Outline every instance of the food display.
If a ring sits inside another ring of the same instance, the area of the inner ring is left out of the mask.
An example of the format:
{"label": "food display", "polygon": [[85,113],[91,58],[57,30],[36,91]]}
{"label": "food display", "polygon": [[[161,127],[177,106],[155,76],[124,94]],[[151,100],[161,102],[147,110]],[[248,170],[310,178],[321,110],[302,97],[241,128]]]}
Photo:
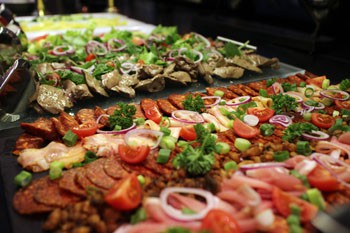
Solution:
{"label": "food display", "polygon": [[212,40],[193,32],[182,36],[177,33],[176,27],[169,27],[157,26],[150,34],[113,29],[108,32],[96,35],[94,28],[87,29],[83,31],[68,31],[59,35],[45,35],[32,41],[24,57],[30,61],[37,85],[37,89],[32,99],[33,107],[40,112],[48,112],[56,114],[73,107],[74,103],[78,103],[97,96],[103,96],[107,98],[114,98],[123,97],[134,98],[139,93],[156,93],[175,86],[180,88],[199,83],[213,84],[215,79],[237,79],[250,72],[258,74],[267,69],[278,68],[278,59],[274,58],[270,59],[257,54],[248,43],[237,45],[234,41],[218,39]]}
{"label": "food display", "polygon": [[[13,207],[19,215],[31,215],[46,214],[47,217],[42,226],[44,230],[54,232],[212,232],[314,232],[312,222],[318,212],[328,212],[335,206],[350,203],[350,80],[346,79],[333,86],[328,78],[308,73],[241,84],[230,84],[224,87],[207,87],[205,91],[190,92],[183,94],[172,93],[165,98],[154,99],[148,98],[129,104],[118,102],[107,108],[82,108],[73,115],[60,110],[59,115],[48,117],[40,117],[32,122],[23,122],[19,125],[25,131],[18,137],[13,153],[23,170],[14,179],[19,188],[13,198]],[[33,173],[44,173],[40,178],[33,179]],[[190,60],[182,56],[181,61]]]}

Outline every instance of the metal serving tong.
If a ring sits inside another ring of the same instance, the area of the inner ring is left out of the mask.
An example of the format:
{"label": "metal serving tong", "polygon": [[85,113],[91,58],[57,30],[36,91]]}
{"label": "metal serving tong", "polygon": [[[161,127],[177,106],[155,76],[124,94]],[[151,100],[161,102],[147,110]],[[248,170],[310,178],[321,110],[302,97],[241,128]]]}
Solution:
{"label": "metal serving tong", "polygon": [[349,217],[350,215],[350,205],[348,204],[345,204],[337,206],[335,208],[330,211],[330,213],[326,213],[322,211],[319,211],[315,219],[313,220],[312,221],[312,225],[318,230],[317,233],[321,232],[324,233],[349,233],[350,231]]}

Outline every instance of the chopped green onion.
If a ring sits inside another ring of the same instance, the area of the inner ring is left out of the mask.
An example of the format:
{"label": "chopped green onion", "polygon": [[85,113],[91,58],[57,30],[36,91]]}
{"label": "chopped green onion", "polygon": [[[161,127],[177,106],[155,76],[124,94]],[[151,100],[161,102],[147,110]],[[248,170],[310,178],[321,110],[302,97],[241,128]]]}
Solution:
{"label": "chopped green onion", "polygon": [[341,109],[341,114],[344,116],[345,115],[349,116],[350,114],[350,110],[346,109]]}
{"label": "chopped green onion", "polygon": [[[289,232],[292,233],[303,233],[303,230],[301,226],[299,225],[301,224],[296,225],[298,224],[289,224]],[[289,216],[287,219],[287,223],[289,218]]]}
{"label": "chopped green onion", "polygon": [[237,170],[238,168],[238,166],[236,162],[234,161],[228,161],[230,162],[226,162],[224,165],[224,169],[227,171],[233,170]]}
{"label": "chopped green onion", "polygon": [[161,139],[159,146],[164,149],[166,149],[173,150],[175,148],[177,140],[176,138],[170,135],[168,136],[163,136]]}
{"label": "chopped green onion", "polygon": [[140,207],[142,208],[137,209],[137,211],[131,216],[130,221],[131,224],[134,225],[140,222],[142,222],[146,220],[147,220],[147,213],[144,208]]}
{"label": "chopped green onion", "polygon": [[300,82],[299,86],[302,87],[306,87],[306,82]]}
{"label": "chopped green onion", "polygon": [[171,134],[171,130],[169,128],[165,127],[161,126],[163,127],[160,127],[160,131],[163,132],[164,137],[165,136],[169,136]]}
{"label": "chopped green onion", "polygon": [[216,142],[215,148],[215,152],[219,154],[227,154],[231,149],[230,150],[230,145],[224,142],[218,142],[217,144]]}
{"label": "chopped green onion", "polygon": [[137,119],[133,119],[133,121],[137,126],[144,125],[145,121],[145,119],[143,118],[135,118]]}
{"label": "chopped green onion", "polygon": [[322,110],[318,110],[318,113],[322,114],[326,114],[326,112],[325,111],[321,109]]}
{"label": "chopped green onion", "polygon": [[197,213],[193,210],[189,208],[185,207],[183,208],[181,209],[183,210],[181,210],[183,214],[189,215],[194,214],[195,214]]}
{"label": "chopped green onion", "polygon": [[275,153],[274,151],[273,157],[274,161],[282,162],[288,159],[289,159],[289,151],[276,151]]}
{"label": "chopped green onion", "polygon": [[50,165],[49,176],[51,180],[53,180],[61,177],[62,175],[62,171],[64,167],[64,163],[61,161],[53,161]]}
{"label": "chopped green onion", "polygon": [[72,164],[73,169],[74,168],[81,167],[83,166],[83,163],[81,162],[76,162]]}
{"label": "chopped green onion", "polygon": [[84,162],[87,164],[96,160],[97,158],[97,157],[95,153],[91,151],[87,151],[85,154],[84,158]]}
{"label": "chopped green onion", "polygon": [[161,121],[160,121],[159,125],[166,127],[169,127],[171,125],[169,117],[162,117]]}
{"label": "chopped green onion", "polygon": [[310,185],[306,176],[301,174],[296,170],[291,170],[290,173],[292,175],[299,179],[303,184],[306,187],[310,187]]}
{"label": "chopped green onion", "polygon": [[332,105],[334,101],[332,99],[328,98],[322,98],[320,102],[324,104],[327,108],[328,107]]}
{"label": "chopped green onion", "polygon": [[32,174],[30,172],[22,170],[20,173],[15,176],[14,180],[16,185],[22,187],[24,187],[28,185],[32,180]]}
{"label": "chopped green onion", "polygon": [[177,144],[179,147],[185,147],[190,144],[189,143],[189,142],[183,140],[179,140]]}
{"label": "chopped green onion", "polygon": [[70,130],[68,130],[65,135],[64,135],[62,139],[63,139],[64,144],[70,147],[70,146],[74,146],[78,140],[78,136]]}
{"label": "chopped green onion", "polygon": [[164,148],[160,149],[158,155],[157,159],[157,163],[163,164],[167,163],[170,157],[171,151],[173,150],[167,149],[162,149]]}
{"label": "chopped green onion", "polygon": [[224,96],[224,92],[220,90],[215,90],[214,95],[215,96],[223,97]]}
{"label": "chopped green onion", "polygon": [[144,176],[140,174],[140,175],[137,176],[137,178],[140,184],[143,185],[145,184],[145,177]]}
{"label": "chopped green onion", "polygon": [[323,197],[321,192],[316,188],[312,188],[314,189],[309,189],[306,191],[308,198],[310,202],[311,203],[317,206],[320,210],[324,210],[325,208],[325,201]]}
{"label": "chopped green onion", "polygon": [[334,110],[332,114],[333,117],[336,117],[340,115],[340,112],[336,110]]}
{"label": "chopped green onion", "polygon": [[304,120],[309,121],[311,120],[312,114],[311,112],[305,112],[303,115]]}
{"label": "chopped green onion", "polygon": [[242,138],[236,138],[234,144],[234,145],[239,151],[243,152],[247,150],[251,147],[251,144],[249,140]]}
{"label": "chopped green onion", "polygon": [[113,131],[118,131],[122,130],[122,126],[119,125],[115,125],[113,129]]}
{"label": "chopped green onion", "polygon": [[222,115],[227,116],[231,114],[230,111],[225,108],[221,107],[220,106],[219,110]]}
{"label": "chopped green onion", "polygon": [[263,89],[260,89],[259,91],[259,95],[263,97],[268,97],[268,93],[267,90]]}
{"label": "chopped green onion", "polygon": [[310,87],[307,87],[304,92],[304,96],[308,98],[312,97],[314,93],[314,89]]}
{"label": "chopped green onion", "polygon": [[261,124],[260,129],[260,133],[264,136],[269,136],[273,134],[274,133],[275,127],[274,125],[265,123],[266,124]]}
{"label": "chopped green onion", "polygon": [[296,145],[296,151],[298,154],[305,155],[310,155],[312,151],[310,145],[308,141],[298,141]]}
{"label": "chopped green onion", "polygon": [[330,80],[328,79],[324,79],[322,83],[322,89],[327,89],[330,85]]}
{"label": "chopped green onion", "polygon": [[220,105],[226,105],[226,101],[222,100],[219,104]]}
{"label": "chopped green onion", "polygon": [[216,128],[214,124],[212,123],[207,123],[203,125],[205,129],[210,130],[208,131],[212,132],[216,131]]}

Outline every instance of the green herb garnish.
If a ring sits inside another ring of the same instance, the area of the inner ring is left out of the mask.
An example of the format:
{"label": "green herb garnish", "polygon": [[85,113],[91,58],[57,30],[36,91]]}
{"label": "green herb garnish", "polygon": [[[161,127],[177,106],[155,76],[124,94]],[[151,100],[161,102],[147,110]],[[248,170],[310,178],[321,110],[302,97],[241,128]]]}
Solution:
{"label": "green herb garnish", "polygon": [[190,94],[191,95],[187,95],[185,100],[182,102],[185,110],[195,111],[201,113],[203,113],[204,112],[206,108],[205,109],[204,100],[200,97],[202,96],[197,95],[193,98],[194,97]]}
{"label": "green herb garnish", "polygon": [[108,119],[110,128],[113,129],[117,126],[120,126],[121,129],[125,129],[130,127],[133,125],[133,121],[132,117],[134,116],[136,112],[136,108],[134,105],[130,105],[120,102],[119,104],[118,102],[119,109],[116,109],[113,114]]}
{"label": "green herb garnish", "polygon": [[304,122],[306,123],[294,123],[290,125],[283,131],[283,135],[282,138],[284,140],[290,141],[290,142],[299,137],[303,134],[301,133],[311,133],[309,132],[320,130],[316,126],[308,122]]}
{"label": "green herb garnish", "polygon": [[280,93],[280,94],[272,96],[273,103],[272,107],[275,111],[276,114],[280,114],[284,112],[289,112],[295,110],[298,105],[296,99],[288,95],[284,95]]}

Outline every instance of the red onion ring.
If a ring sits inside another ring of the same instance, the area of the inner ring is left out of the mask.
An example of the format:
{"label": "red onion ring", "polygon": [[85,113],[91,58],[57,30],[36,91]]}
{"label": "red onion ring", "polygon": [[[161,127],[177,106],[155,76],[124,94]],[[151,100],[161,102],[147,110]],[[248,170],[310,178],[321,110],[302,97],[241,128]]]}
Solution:
{"label": "red onion ring", "polygon": [[[342,176],[341,178],[339,172],[346,174],[349,178],[348,174],[350,174],[350,165],[341,160],[333,158],[331,156],[319,153],[314,153],[309,156],[313,159],[334,176],[337,180],[339,182],[345,186],[349,188],[350,187],[350,183],[347,183],[350,181],[345,181]],[[338,173],[335,171],[338,170]],[[344,170],[342,171],[339,170]]]}
{"label": "red onion ring", "polygon": [[[161,205],[164,211],[172,218],[182,221],[190,221],[203,219],[207,214],[210,210],[214,208],[215,202],[214,196],[210,192],[200,189],[193,188],[177,187],[170,187],[162,190],[160,197]],[[186,214],[182,213],[182,211],[174,208],[170,205],[168,203],[168,196],[172,193],[184,193],[197,195],[203,197],[205,200],[207,205],[206,206],[203,210],[197,213],[193,214]]]}
{"label": "red onion ring", "polygon": [[275,82],[272,84],[272,88],[275,95],[276,93],[276,95],[280,93],[284,93],[284,92],[283,88],[281,84],[277,82]]}
{"label": "red onion ring", "polygon": [[[324,90],[320,92],[320,95],[326,98],[332,99],[335,100],[345,101],[345,100],[349,99],[350,96],[349,93],[345,92],[346,91],[336,90]],[[335,97],[327,93],[332,93],[341,94],[345,97],[339,98],[340,97]]]}
{"label": "red onion ring", "polygon": [[193,33],[196,39],[199,40],[203,41],[206,45],[207,48],[211,47],[211,43],[210,42],[207,38],[202,35],[198,33]]}
{"label": "red onion ring", "polygon": [[[199,58],[196,60],[192,62],[197,63],[201,61],[202,61],[203,57],[203,54],[197,50],[193,50],[195,49],[192,50]],[[181,56],[183,51],[189,50],[186,48],[180,48],[178,51],[178,56]]]}
{"label": "red onion ring", "polygon": [[88,42],[85,47],[87,53],[90,54],[95,54],[99,56],[103,56],[103,55],[107,54],[108,50],[106,46],[103,44],[94,40],[92,40]]}
{"label": "red onion ring", "polygon": [[[251,96],[240,96],[242,97],[237,97],[231,100],[227,101],[226,100],[226,105],[231,106],[236,106],[247,103],[251,101]],[[243,100],[243,101],[240,100],[244,99]]]}
{"label": "red onion ring", "polygon": [[261,163],[247,164],[241,165],[240,164],[239,169],[244,172],[249,170],[253,170],[263,168],[267,168],[284,167],[289,167],[286,163],[282,162],[263,162],[265,163]]}
{"label": "red onion ring", "polygon": [[269,123],[274,124],[272,123],[283,125],[281,126],[288,127],[291,123],[292,125],[292,120],[289,116],[285,115],[275,115],[269,119]]}
{"label": "red onion ring", "polygon": [[[153,146],[150,146],[150,147],[152,150],[158,147],[159,144],[164,133],[156,130],[145,129],[132,129],[134,130],[129,130],[126,134],[124,139],[126,143],[127,144],[129,145],[131,137],[135,136],[148,135],[156,136],[157,140]],[[134,128],[137,126],[135,124],[135,126]]]}
{"label": "red onion ring", "polygon": [[249,125],[250,126],[254,126],[258,125],[259,121],[259,118],[257,116],[250,114],[248,114],[243,117],[243,121]]}
{"label": "red onion ring", "polygon": [[289,95],[290,97],[295,98],[298,103],[304,102],[303,101],[303,99],[300,93],[292,91],[290,91],[282,93],[285,95]]}
{"label": "red onion ring", "polygon": [[[306,133],[302,133],[302,135],[305,139],[312,140],[325,140],[329,138],[329,135],[328,134],[321,131],[314,131],[314,130],[310,132],[313,134]],[[317,135],[319,136],[314,136]]]}
{"label": "red onion ring", "polygon": [[89,68],[85,69],[81,67],[75,66],[71,66],[70,69],[75,72],[79,74],[83,74],[83,72],[84,70],[90,72],[91,72],[95,69],[95,65],[90,66]]}
{"label": "red onion ring", "polygon": [[67,45],[63,45],[59,46],[55,46],[52,51],[53,54],[57,56],[68,55],[74,54],[75,52],[75,48],[74,50],[73,46]]}
{"label": "red onion ring", "polygon": [[[204,123],[204,119],[203,119],[202,115],[197,112],[193,111],[185,110],[176,110],[171,113],[173,119],[178,121],[181,122],[189,124]],[[183,116],[187,117],[187,116],[192,120],[186,119],[184,119],[179,116],[180,114]]]}
{"label": "red onion ring", "polygon": [[[114,38],[112,38],[107,41],[107,46],[108,50],[114,52],[118,52],[124,50],[126,47],[126,43],[122,40]],[[116,47],[112,45],[116,43],[120,44],[120,47],[116,48]]]}
{"label": "red onion ring", "polygon": [[202,97],[203,100],[210,99],[216,99],[214,103],[205,105],[206,108],[210,108],[210,107],[218,105],[221,101],[221,97],[217,96],[206,96]]}
{"label": "red onion ring", "polygon": [[318,106],[313,106],[306,104],[308,103],[302,102],[302,105],[307,108],[311,108],[312,107],[317,110],[324,109],[325,107],[326,106],[322,103],[318,102]]}
{"label": "red onion ring", "polygon": [[121,64],[121,71],[123,74],[127,74],[134,70],[135,70],[135,64],[134,64],[130,62],[125,62]]}

